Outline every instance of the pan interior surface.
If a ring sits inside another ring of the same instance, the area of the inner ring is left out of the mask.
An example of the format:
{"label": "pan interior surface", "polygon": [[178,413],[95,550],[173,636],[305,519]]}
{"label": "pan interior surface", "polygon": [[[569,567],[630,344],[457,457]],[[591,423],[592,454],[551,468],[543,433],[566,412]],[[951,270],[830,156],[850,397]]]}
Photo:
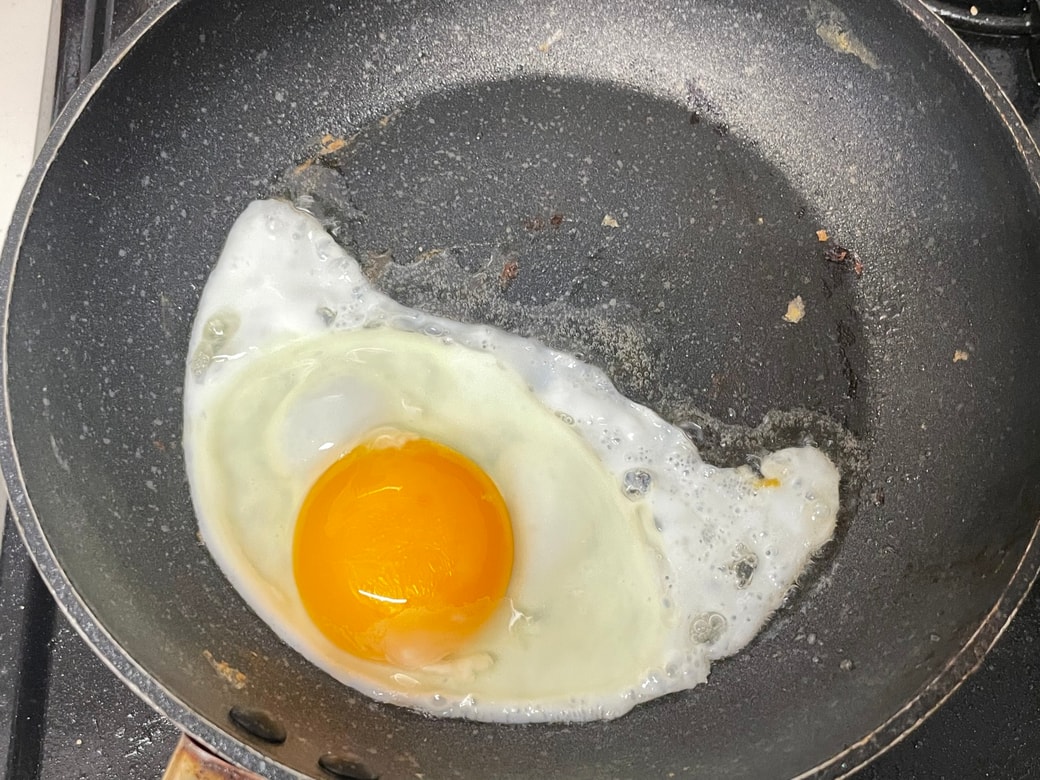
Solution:
{"label": "pan interior surface", "polygon": [[[1029,380],[1040,372],[1034,266],[1040,241],[1037,186],[999,112],[950,51],[895,3],[620,3],[295,3],[189,3],[172,11],[107,75],[55,151],[26,224],[11,287],[7,324],[7,412],[25,497],[18,517],[37,558],[52,556],[93,619],[166,692],[201,718],[203,737],[221,751],[266,772],[318,774],[317,757],[329,751],[360,754],[381,777],[487,777],[791,776],[822,764],[886,721],[950,665],[1013,581],[1036,524],[1040,405]],[[815,575],[748,649],[715,667],[707,685],[643,705],[618,721],[569,726],[507,726],[432,719],[369,701],[305,663],[246,608],[198,541],[179,445],[184,358],[197,297],[233,220],[252,198],[274,194],[306,201],[400,301],[458,319],[496,324],[580,355],[607,370],[622,391],[674,421],[707,425],[706,455],[726,463],[808,433],[840,452],[838,430],[855,436],[864,460],[845,480],[843,528]],[[235,727],[227,712],[233,705],[270,711],[290,736],[269,746]],[[751,429],[771,410],[787,411],[728,447],[713,432]],[[834,262],[818,229],[861,260]],[[806,317],[796,325],[781,318],[794,296],[806,302]]]}

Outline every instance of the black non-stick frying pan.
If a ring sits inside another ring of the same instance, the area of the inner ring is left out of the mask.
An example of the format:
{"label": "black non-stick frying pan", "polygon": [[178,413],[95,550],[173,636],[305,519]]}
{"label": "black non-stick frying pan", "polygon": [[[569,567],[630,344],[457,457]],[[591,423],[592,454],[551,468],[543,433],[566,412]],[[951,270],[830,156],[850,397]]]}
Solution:
{"label": "black non-stick frying pan", "polygon": [[[320,773],[318,756],[353,753],[382,777],[832,777],[851,772],[926,716],[974,668],[1018,606],[1040,563],[1034,537],[1040,499],[1040,309],[1038,152],[996,86],[954,36],[915,2],[704,0],[380,2],[244,0],[158,4],[101,64],[57,123],[21,199],[4,254],[6,402],[2,460],[19,526],[43,575],[74,624],[129,685],[217,752],[273,778]],[[646,704],[614,722],[567,726],[503,726],[428,718],[358,696],[301,660],[246,608],[197,540],[180,451],[181,387],[189,327],[201,287],[234,218],[252,198],[271,194],[305,200],[359,257],[401,266],[395,296],[455,318],[494,322],[604,365],[623,392],[687,427],[711,459],[727,463],[810,436],[842,463],[844,510],[836,543],[760,637],[742,653],[716,665],[706,686]],[[240,725],[260,710],[285,731],[285,742],[269,743]],[[796,294],[807,308],[797,325],[781,319]],[[443,275],[408,274],[406,265],[442,262]]]}

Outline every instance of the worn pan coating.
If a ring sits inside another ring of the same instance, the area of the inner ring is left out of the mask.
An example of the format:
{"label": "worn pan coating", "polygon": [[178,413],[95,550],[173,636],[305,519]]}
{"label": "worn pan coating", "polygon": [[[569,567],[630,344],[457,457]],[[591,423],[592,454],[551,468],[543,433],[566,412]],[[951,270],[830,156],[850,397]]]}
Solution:
{"label": "worn pan coating", "polygon": [[[355,753],[383,777],[832,777],[847,773],[889,745],[945,698],[979,661],[1013,613],[1037,570],[1040,335],[1038,152],[996,86],[953,35],[912,2],[836,2],[520,0],[377,2],[160,2],[105,59],[60,119],[23,194],[4,254],[6,403],[2,461],[20,528],[43,575],[74,624],[131,687],[219,753],[275,778],[321,773],[316,760],[327,751]],[[509,325],[604,364],[625,392],[681,421],[700,420],[711,457],[733,461],[759,445],[810,430],[826,447],[844,429],[845,511],[838,541],[801,591],[747,650],[715,667],[708,685],[644,705],[618,721],[577,726],[512,727],[434,720],[356,696],[293,654],[242,604],[197,539],[180,452],[181,384],[188,330],[200,289],[234,218],[251,198],[273,192],[315,195],[343,240],[364,255],[410,264],[439,257],[485,281],[514,260],[521,273],[500,291],[462,301],[437,276],[400,296],[450,314]],[[265,744],[228,720],[234,705],[267,710],[288,732],[284,744]],[[805,409],[727,449],[719,444],[722,425],[756,426],[767,411]],[[291,169],[318,154],[325,133],[349,143],[302,181]],[[806,302],[807,316],[795,326],[780,319],[795,294]]]}

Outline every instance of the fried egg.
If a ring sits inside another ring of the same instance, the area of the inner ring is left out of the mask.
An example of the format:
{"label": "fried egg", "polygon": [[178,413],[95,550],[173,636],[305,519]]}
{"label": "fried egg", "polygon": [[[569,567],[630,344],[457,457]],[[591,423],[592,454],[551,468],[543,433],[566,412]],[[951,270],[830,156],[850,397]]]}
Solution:
{"label": "fried egg", "polygon": [[255,201],[240,215],[204,288],[192,329],[184,389],[184,452],[194,508],[206,548],[244,600],[287,643],[334,678],[376,699],[440,715],[501,722],[578,721],[619,717],[641,701],[704,683],[712,661],[738,652],[762,628],[816,551],[833,536],[838,506],[838,471],[825,455],[811,447],[785,449],[763,457],[759,470],[718,468],[703,461],[684,432],[619,393],[601,370],[543,344],[487,326],[459,323],[401,306],[378,291],[314,218],[282,201]]}

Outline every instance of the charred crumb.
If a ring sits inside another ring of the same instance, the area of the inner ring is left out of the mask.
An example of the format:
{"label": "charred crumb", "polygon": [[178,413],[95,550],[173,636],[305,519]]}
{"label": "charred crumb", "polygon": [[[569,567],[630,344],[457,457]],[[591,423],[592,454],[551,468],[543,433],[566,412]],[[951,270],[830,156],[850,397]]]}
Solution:
{"label": "charred crumb", "polygon": [[530,232],[540,232],[544,230],[548,227],[555,229],[559,229],[565,219],[563,212],[554,212],[547,218],[542,214],[538,214],[521,218],[520,223],[523,228]]}
{"label": "charred crumb", "polygon": [[505,291],[519,277],[520,267],[517,257],[510,257],[504,262],[499,275],[499,283],[502,290]]}
{"label": "charred crumb", "polygon": [[695,79],[690,78],[685,81],[684,87],[686,107],[688,114],[688,123],[692,126],[697,126],[705,122],[717,136],[724,137],[729,134],[730,128],[720,108],[707,92],[703,86]]}
{"label": "charred crumb", "polygon": [[843,267],[854,272],[858,276],[862,276],[864,269],[864,265],[857,253],[852,250],[840,245],[833,241],[826,239],[826,231],[818,231],[818,236],[823,236],[820,241],[826,241],[827,246],[824,252],[825,259],[829,262]]}
{"label": "charred crumb", "polygon": [[824,255],[829,262],[840,264],[845,264],[849,257],[849,251],[843,247],[833,243],[829,243]]}

